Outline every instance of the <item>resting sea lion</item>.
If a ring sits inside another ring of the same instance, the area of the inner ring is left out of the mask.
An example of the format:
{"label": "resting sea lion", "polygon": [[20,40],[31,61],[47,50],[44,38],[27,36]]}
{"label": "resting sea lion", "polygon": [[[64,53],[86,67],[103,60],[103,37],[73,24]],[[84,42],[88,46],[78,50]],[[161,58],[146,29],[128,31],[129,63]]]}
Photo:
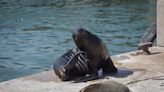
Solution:
{"label": "resting sea lion", "polygon": [[81,51],[78,49],[71,49],[56,60],[53,67],[55,74],[60,78],[61,78],[62,81],[65,81],[73,79],[77,77],[81,77],[87,75],[85,74],[89,74],[91,69],[89,69],[88,64],[87,54],[83,51]]}
{"label": "resting sea lion", "polygon": [[102,67],[103,73],[104,74],[106,74],[117,73],[117,69],[114,65],[111,58],[110,57],[108,50],[105,44],[100,38],[88,31],[82,28],[79,29],[73,32],[73,38],[75,42],[75,43],[80,50],[86,52],[88,55],[89,60],[90,58],[89,66],[92,72],[93,76],[98,75],[98,69],[99,71]]}
{"label": "resting sea lion", "polygon": [[138,46],[138,50],[142,49],[144,53],[142,54],[150,55],[151,54],[149,50],[147,49],[152,46],[154,41],[155,41],[157,32],[156,31],[156,23],[153,24],[149,27],[147,28],[143,36],[140,41]]}
{"label": "resting sea lion", "polygon": [[104,82],[92,84],[88,86],[83,88],[83,89],[80,90],[80,92],[130,92],[129,88],[127,86],[117,82],[113,81],[106,81]]}

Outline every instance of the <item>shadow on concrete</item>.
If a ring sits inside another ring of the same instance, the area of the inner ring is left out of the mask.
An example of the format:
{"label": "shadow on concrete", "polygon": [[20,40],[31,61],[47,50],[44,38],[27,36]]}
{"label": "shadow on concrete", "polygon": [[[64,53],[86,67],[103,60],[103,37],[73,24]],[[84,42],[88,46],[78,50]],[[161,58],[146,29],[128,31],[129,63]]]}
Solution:
{"label": "shadow on concrete", "polygon": [[118,69],[118,72],[117,73],[109,74],[103,74],[101,70],[101,72],[99,76],[98,78],[98,76],[94,76],[90,78],[78,77],[72,79],[74,82],[75,83],[83,82],[95,80],[99,79],[97,80],[102,79],[104,79],[110,77],[123,78],[133,74],[133,70],[129,69]]}
{"label": "shadow on concrete", "polygon": [[118,72],[117,73],[109,74],[103,74],[101,70],[100,69],[100,74],[98,78],[98,76],[94,76],[89,78],[81,77],[76,77],[72,79],[71,79],[73,83],[77,83],[89,81],[94,81],[104,79],[108,78],[107,79],[109,78],[110,80],[110,77],[120,78],[124,78],[129,76],[133,74],[135,72],[147,71],[144,69],[132,69],[122,68],[118,68]]}
{"label": "shadow on concrete", "polygon": [[112,77],[121,78],[123,78],[133,74],[134,71],[130,69],[119,69],[117,74],[116,75],[112,75]]}
{"label": "shadow on concrete", "polygon": [[163,53],[161,52],[150,52],[150,55],[153,55]]}
{"label": "shadow on concrete", "polygon": [[128,76],[133,74],[134,71],[130,69],[118,69],[118,72],[115,74],[106,74],[101,76],[100,78],[102,79],[106,77],[112,77],[121,78],[128,77]]}

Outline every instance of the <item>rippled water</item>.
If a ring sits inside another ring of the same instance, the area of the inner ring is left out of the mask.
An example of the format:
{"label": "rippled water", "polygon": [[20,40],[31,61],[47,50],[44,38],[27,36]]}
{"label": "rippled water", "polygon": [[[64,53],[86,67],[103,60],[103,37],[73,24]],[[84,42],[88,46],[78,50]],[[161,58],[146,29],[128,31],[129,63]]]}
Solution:
{"label": "rippled water", "polygon": [[106,44],[109,48],[110,55],[113,55],[137,49],[137,45],[146,28],[150,25],[156,21],[156,0],[0,0],[0,81],[6,80],[26,75],[51,69],[54,61],[58,57],[68,50],[68,49],[75,48],[75,45],[72,39],[71,31],[79,27],[85,28],[89,30],[100,37]]}

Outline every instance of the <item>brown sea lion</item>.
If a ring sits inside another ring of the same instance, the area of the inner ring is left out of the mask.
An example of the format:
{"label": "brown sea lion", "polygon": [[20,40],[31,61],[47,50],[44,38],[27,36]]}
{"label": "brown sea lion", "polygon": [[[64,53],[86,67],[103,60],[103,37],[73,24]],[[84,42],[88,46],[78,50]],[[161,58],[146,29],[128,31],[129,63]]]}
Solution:
{"label": "brown sea lion", "polygon": [[[73,79],[77,78],[79,79],[75,82],[78,82],[87,81],[87,79],[83,80],[83,77],[84,79],[86,75],[92,73],[91,69],[88,67],[89,59],[88,60],[87,55],[84,51],[80,51],[77,47],[77,49],[72,49],[65,53],[56,60],[53,67],[55,74],[63,81],[73,80]],[[97,77],[93,77],[89,79],[88,80],[94,79],[93,78],[95,79]],[[80,79],[78,78],[82,77],[82,79]]]}
{"label": "brown sea lion", "polygon": [[85,87],[78,92],[130,92],[129,88],[127,86],[117,82],[113,81],[106,81],[104,82],[92,84],[86,87]]}
{"label": "brown sea lion", "polygon": [[73,79],[75,77],[80,77],[74,82],[79,82],[91,80],[99,78],[98,77],[98,70],[100,70],[102,68],[104,74],[116,73],[117,71],[117,69],[113,64],[108,52],[108,50],[106,46],[100,38],[99,38],[95,35],[81,28],[74,32],[73,33],[73,38],[76,44],[79,49],[73,49],[69,51],[57,59],[53,67],[56,74],[57,75],[64,81]]}
{"label": "brown sea lion", "polygon": [[86,30],[82,28],[79,29],[73,32],[73,38],[75,42],[75,43],[80,50],[86,52],[88,55],[89,60],[90,58],[89,66],[93,74],[93,75],[97,75],[98,70],[102,69],[104,75],[105,74],[117,73],[117,69],[114,65],[111,58],[110,57],[107,47],[103,41],[97,36]]}
{"label": "brown sea lion", "polygon": [[151,54],[148,48],[151,47],[152,47],[154,40],[155,42],[157,32],[156,31],[156,23],[154,23],[146,29],[144,34],[141,39],[138,45],[138,50],[142,49],[144,53],[142,54],[150,55]]}

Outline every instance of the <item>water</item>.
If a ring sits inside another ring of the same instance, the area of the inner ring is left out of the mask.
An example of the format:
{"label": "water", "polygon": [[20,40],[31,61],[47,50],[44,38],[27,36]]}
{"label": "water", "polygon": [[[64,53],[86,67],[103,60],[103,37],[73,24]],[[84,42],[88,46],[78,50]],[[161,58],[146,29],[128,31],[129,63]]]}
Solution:
{"label": "water", "polygon": [[76,47],[72,39],[71,31],[79,27],[85,28],[97,35],[105,42],[109,49],[110,54],[113,55],[134,50],[137,50],[137,45],[146,28],[150,25],[156,21],[156,0],[0,0],[0,81],[7,80],[23,76],[47,70],[52,69],[52,65],[56,58],[60,56],[69,49]]}

